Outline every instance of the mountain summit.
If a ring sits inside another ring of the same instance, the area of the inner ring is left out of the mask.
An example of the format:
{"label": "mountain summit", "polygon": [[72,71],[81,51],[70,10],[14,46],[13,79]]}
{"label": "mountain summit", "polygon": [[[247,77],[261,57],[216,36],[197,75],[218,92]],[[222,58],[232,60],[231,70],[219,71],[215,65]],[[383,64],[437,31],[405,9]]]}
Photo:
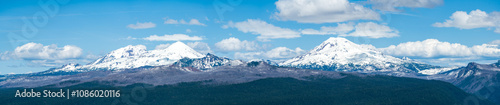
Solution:
{"label": "mountain summit", "polygon": [[179,41],[172,44],[168,47],[164,49],[159,49],[147,51],[146,46],[142,45],[138,45],[134,46],[130,45],[113,51],[102,57],[86,65],[79,66],[68,69],[60,68],[62,69],[56,69],[56,71],[61,71],[59,70],[66,71],[84,70],[107,69],[119,69],[136,68],[144,66],[152,66],[167,65],[172,64],[177,61],[183,58],[201,58],[206,55],[199,53],[185,44]]}
{"label": "mountain summit", "polygon": [[287,66],[303,68],[310,69],[316,69],[336,71],[363,71],[367,72],[380,71],[392,71],[417,72],[421,69],[433,68],[429,65],[420,63],[409,59],[402,59],[386,55],[374,49],[361,45],[356,44],[352,42],[347,39],[339,37],[331,37],[312,50],[307,53],[293,58],[278,64],[282,66]]}
{"label": "mountain summit", "polygon": [[361,65],[365,64],[382,63],[401,63],[405,60],[400,59],[387,55],[382,54],[382,53],[372,49],[370,49],[354,43],[344,38],[334,38],[332,37],[325,41],[315,48],[304,55],[299,56],[286,61],[281,64],[301,65],[310,64],[314,63],[320,65],[325,65],[334,63],[339,64],[357,64]]}

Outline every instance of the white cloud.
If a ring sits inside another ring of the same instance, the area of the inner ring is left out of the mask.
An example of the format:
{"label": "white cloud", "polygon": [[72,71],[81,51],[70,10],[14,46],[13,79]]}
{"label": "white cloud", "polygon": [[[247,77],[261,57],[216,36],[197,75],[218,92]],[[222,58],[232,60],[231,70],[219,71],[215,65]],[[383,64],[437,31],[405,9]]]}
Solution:
{"label": "white cloud", "polygon": [[447,66],[451,66],[460,67],[465,66],[468,64],[466,63],[474,62],[482,64],[490,64],[499,60],[497,59],[487,59],[479,57],[446,57],[444,58],[440,58],[416,59],[416,60],[424,62],[428,62],[433,64],[436,65]]}
{"label": "white cloud", "polygon": [[138,39],[131,36],[129,36],[126,38],[124,39],[130,40],[134,40]]}
{"label": "white cloud", "polygon": [[13,53],[18,58],[28,60],[51,60],[68,59],[72,59],[81,57],[82,53],[82,49],[76,46],[71,45],[67,45],[61,48],[57,47],[58,46],[54,44],[45,46],[41,44],[31,42],[16,48]]}
{"label": "white cloud", "polygon": [[187,22],[183,19],[179,20],[179,21],[177,20],[165,18],[164,24],[182,24],[191,25],[195,25],[206,26],[206,25],[202,23],[198,20],[196,19],[192,19],[188,22]]}
{"label": "white cloud", "polygon": [[207,26],[205,24],[201,23],[196,19],[191,19],[188,24],[193,25],[198,25]]}
{"label": "white cloud", "polygon": [[201,54],[213,53],[213,52],[207,43],[201,42],[190,42],[186,44],[188,45],[188,46],[192,48],[198,52],[203,53]]}
{"label": "white cloud", "polygon": [[477,56],[494,57],[500,57],[500,49],[498,47],[499,45],[483,44],[481,45],[474,45],[471,49],[472,52]]}
{"label": "white cloud", "polygon": [[496,45],[500,45],[500,40],[495,40],[489,43],[488,44]]}
{"label": "white cloud", "polygon": [[245,33],[251,33],[256,35],[260,35],[256,38],[260,41],[270,41],[270,39],[285,38],[287,39],[300,37],[300,33],[290,29],[278,27],[261,20],[249,19],[247,21],[239,22],[236,23],[230,22],[226,25],[222,26],[222,28],[227,28],[231,27],[232,28],[236,28],[240,31],[244,32]]}
{"label": "white cloud", "polygon": [[271,50],[266,52],[264,56],[268,58],[291,58],[302,54],[306,52],[307,51],[305,51],[298,47],[294,50],[290,49],[286,47],[278,47],[276,48],[275,48]]}
{"label": "white cloud", "polygon": [[325,23],[342,22],[352,20],[380,20],[380,15],[376,12],[368,8],[366,8],[359,4],[351,3],[347,0],[280,0],[275,3],[278,11],[274,14],[278,20],[293,20],[302,23]]}
{"label": "white cloud", "polygon": [[389,38],[399,36],[399,31],[398,31],[395,29],[393,29],[385,25],[381,25],[376,23],[370,22],[366,22],[364,23],[358,23],[355,27],[355,31],[351,33],[339,36],[347,36],[360,37],[379,38]]}
{"label": "white cloud", "polygon": [[[166,19],[164,22],[164,24],[178,24],[180,23],[176,20],[172,19]],[[183,21],[183,20],[182,19],[182,21]]]}
{"label": "white cloud", "polygon": [[380,48],[379,50],[387,54],[397,56],[411,56],[428,58],[435,57],[500,57],[500,49],[498,49],[498,45],[487,44],[477,45],[470,47],[457,43],[442,42],[436,39],[426,39],[428,40],[421,41],[401,43],[398,45],[392,45],[386,48]]}
{"label": "white cloud", "polygon": [[472,11],[468,14],[464,11],[457,11],[452,14],[452,16],[444,22],[440,23],[438,22],[433,24],[434,27],[453,27],[461,29],[465,29],[484,28],[496,28],[494,32],[499,33],[500,33],[500,12],[492,12],[488,14],[485,12],[478,9]]}
{"label": "white cloud", "polygon": [[324,35],[345,34],[354,30],[354,23],[337,23],[339,24],[335,27],[332,27],[322,26],[320,30],[308,29],[301,30],[301,33],[307,35]]}
{"label": "white cloud", "polygon": [[31,42],[18,47],[13,51],[7,51],[3,53],[0,53],[0,56],[1,60],[12,60],[10,59],[19,60],[24,60],[29,62],[25,66],[32,67],[58,67],[62,65],[62,64],[66,64],[72,62],[81,62],[89,58],[87,57],[82,57],[82,49],[76,46],[71,45],[67,45],[62,47],[58,47],[56,44],[48,45],[44,46],[43,44],[35,43]]}
{"label": "white cloud", "polygon": [[372,4],[372,8],[381,10],[386,11],[401,11],[395,8],[400,7],[418,8],[422,7],[427,8],[431,8],[443,4],[443,0],[368,0],[368,4]]}
{"label": "white cloud", "polygon": [[23,66],[34,67],[60,67],[65,64],[79,62],[79,60],[73,59],[62,59],[60,60],[29,60],[29,63],[27,63]]}
{"label": "white cloud", "polygon": [[307,52],[298,47],[295,50],[284,47],[278,47],[271,50],[264,52],[265,51],[255,52],[248,52],[244,53],[240,52],[236,52],[234,55],[236,59],[251,60],[267,59],[278,60],[282,60],[294,57],[302,54]]}
{"label": "white cloud", "polygon": [[11,52],[7,51],[3,53],[0,52],[0,60],[8,60],[12,58],[14,56]]}
{"label": "white cloud", "polygon": [[135,24],[131,24],[127,25],[128,28],[137,29],[144,29],[157,27],[155,26],[157,25],[151,22],[146,22],[142,23],[138,22]]}
{"label": "white cloud", "polygon": [[251,51],[255,50],[260,49],[260,47],[256,42],[244,40],[242,41],[237,38],[231,37],[230,38],[221,40],[220,42],[215,43],[215,47],[220,50],[225,51],[237,51],[242,50]]}
{"label": "white cloud", "polygon": [[235,59],[248,60],[259,60],[264,58],[262,56],[264,52],[248,52],[244,53],[240,52],[235,52],[234,57]]}
{"label": "white cloud", "polygon": [[169,47],[171,45],[167,43],[168,44],[160,44],[155,47],[155,50],[165,49]]}
{"label": "white cloud", "polygon": [[371,22],[366,22],[364,23],[359,23],[355,26],[354,27],[354,23],[338,23],[337,27],[332,27],[322,26],[320,30],[311,29],[307,29],[301,30],[301,33],[307,35],[331,35],[348,36],[359,37],[380,38],[387,38],[399,36],[399,32],[395,29],[393,29],[385,25],[375,23]]}
{"label": "white cloud", "polygon": [[144,40],[155,41],[177,41],[188,40],[192,41],[201,40],[204,38],[197,36],[190,36],[183,34],[174,34],[172,35],[166,35],[162,36],[154,35],[148,36],[150,37],[143,38]]}
{"label": "white cloud", "polygon": [[193,31],[190,29],[186,29],[186,33],[191,33]]}

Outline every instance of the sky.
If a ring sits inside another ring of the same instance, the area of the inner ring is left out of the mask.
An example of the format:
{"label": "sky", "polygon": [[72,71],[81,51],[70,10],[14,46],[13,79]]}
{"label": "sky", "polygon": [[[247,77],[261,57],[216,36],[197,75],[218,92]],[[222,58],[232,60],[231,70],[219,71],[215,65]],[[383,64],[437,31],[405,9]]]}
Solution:
{"label": "sky", "polygon": [[369,46],[386,54],[398,57],[407,57],[422,62],[442,66],[465,66],[468,62],[493,63],[500,59],[500,1],[496,0],[306,0],[171,0],[165,1],[153,0],[33,0],[0,0],[0,74],[10,74],[38,72],[70,63],[86,64],[116,49],[130,45],[145,45],[150,50],[165,48],[170,44],[180,40],[201,53],[212,53],[216,55],[230,58],[246,60],[265,59],[280,61],[303,54],[312,49],[330,37],[344,37],[355,43]]}

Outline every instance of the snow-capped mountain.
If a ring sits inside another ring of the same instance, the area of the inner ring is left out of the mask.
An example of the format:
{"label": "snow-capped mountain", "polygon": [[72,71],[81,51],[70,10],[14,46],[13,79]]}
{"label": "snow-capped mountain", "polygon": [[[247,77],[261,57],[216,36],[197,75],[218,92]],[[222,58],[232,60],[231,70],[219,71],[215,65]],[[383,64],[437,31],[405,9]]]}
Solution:
{"label": "snow-capped mountain", "polygon": [[448,77],[443,79],[445,79],[445,81],[449,81],[454,84],[455,84],[461,88],[462,88],[468,92],[477,92],[485,87],[497,85],[500,86],[500,74],[499,76],[500,70],[500,59],[498,62],[491,64],[480,64],[473,62],[469,63],[467,66],[455,69],[435,75],[435,76],[444,75],[446,75],[442,77]]}
{"label": "snow-capped mountain", "polygon": [[433,75],[449,71],[455,69],[460,68],[458,67],[443,67],[445,68],[440,68],[428,69],[420,71],[418,73],[426,75]]}
{"label": "snow-capped mountain", "polygon": [[488,99],[491,101],[499,103],[500,101],[500,91],[496,91],[500,89],[500,59],[498,62],[491,64],[480,64],[473,62],[469,63],[467,66],[454,69],[443,72],[437,74],[426,76],[418,77],[416,78],[428,79],[439,80],[449,82],[460,88],[465,91]]}
{"label": "snow-capped mountain", "polygon": [[304,55],[298,56],[280,63],[278,64],[281,66],[286,66],[303,68],[310,69],[316,69],[338,71],[350,71],[373,72],[390,71],[413,72],[417,72],[424,69],[435,68],[437,67],[417,62],[408,58],[402,59],[383,54],[376,50],[371,48],[356,44],[344,38],[336,37],[338,38],[331,37]]}
{"label": "snow-capped mountain", "polygon": [[174,66],[183,67],[193,67],[201,70],[205,70],[213,68],[219,66],[233,66],[240,65],[244,63],[244,61],[238,60],[232,60],[228,58],[219,57],[215,55],[208,53],[205,57],[201,58],[185,58],[181,59],[173,64]]}
{"label": "snow-capped mountain", "polygon": [[107,70],[136,68],[146,66],[152,66],[169,65],[183,58],[201,58],[205,56],[199,53],[183,43],[179,41],[172,44],[168,47],[164,49],[160,49],[147,51],[145,46],[141,45],[137,45],[135,46],[129,45],[125,47],[117,49],[102,57],[86,65],[68,66],[69,67],[64,66],[61,68],[52,70],[55,72],[60,71],[82,71],[103,69]]}

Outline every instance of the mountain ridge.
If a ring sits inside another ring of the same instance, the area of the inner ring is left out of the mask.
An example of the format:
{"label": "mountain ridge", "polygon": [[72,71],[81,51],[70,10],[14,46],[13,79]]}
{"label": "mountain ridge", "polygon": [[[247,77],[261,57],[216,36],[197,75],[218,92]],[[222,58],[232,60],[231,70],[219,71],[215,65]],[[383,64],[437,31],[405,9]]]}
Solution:
{"label": "mountain ridge", "polygon": [[344,38],[338,37],[331,37],[323,42],[307,53],[290,59],[283,62],[279,63],[280,66],[295,67],[307,69],[315,69],[333,71],[349,71],[372,72],[379,72],[394,71],[407,72],[418,73],[418,71],[431,68],[439,68],[439,66],[434,66],[427,64],[417,62],[406,57],[402,59],[386,55],[374,49],[370,48],[360,45],[354,43]]}
{"label": "mountain ridge", "polygon": [[92,62],[85,65],[80,65],[73,67],[68,67],[64,66],[58,69],[53,70],[54,72],[63,71],[79,71],[81,72],[91,70],[111,70],[124,69],[137,68],[145,66],[154,66],[169,65],[174,63],[183,58],[201,58],[206,55],[199,53],[182,42],[179,41],[172,44],[164,49],[158,49],[147,51],[145,45],[135,45],[137,46],[130,45],[118,49],[113,51],[102,57]]}

